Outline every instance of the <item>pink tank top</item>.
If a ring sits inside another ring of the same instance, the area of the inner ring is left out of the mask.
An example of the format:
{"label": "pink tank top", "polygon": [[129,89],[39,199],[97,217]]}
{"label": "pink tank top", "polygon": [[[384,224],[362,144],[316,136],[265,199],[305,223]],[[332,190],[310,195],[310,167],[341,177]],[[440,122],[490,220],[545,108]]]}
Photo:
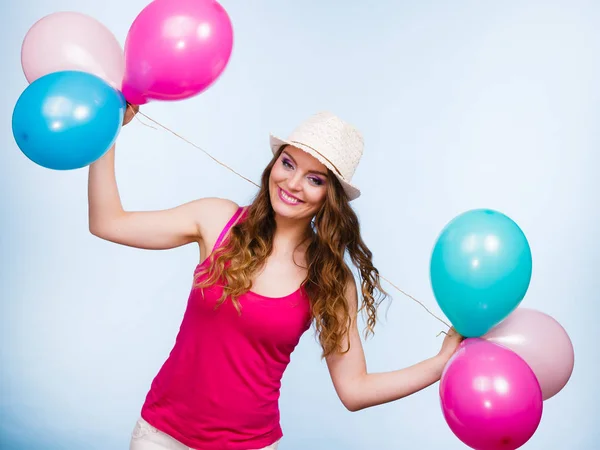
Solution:
{"label": "pink tank top", "polygon": [[[303,287],[286,296],[277,298],[266,297],[250,291],[238,298],[242,308],[240,316],[231,301],[227,300],[218,309],[214,307],[222,292],[222,284],[203,289],[192,288],[182,322],[173,348],[151,385],[140,415],[153,426],[195,450],[238,450],[259,449],[271,445],[283,436],[280,424],[279,402],[281,379],[300,337],[310,326],[311,319],[309,300]],[[216,243],[215,248],[223,242],[227,232],[244,210],[240,207],[222,231]],[[195,274],[209,262],[207,258],[196,267]]]}

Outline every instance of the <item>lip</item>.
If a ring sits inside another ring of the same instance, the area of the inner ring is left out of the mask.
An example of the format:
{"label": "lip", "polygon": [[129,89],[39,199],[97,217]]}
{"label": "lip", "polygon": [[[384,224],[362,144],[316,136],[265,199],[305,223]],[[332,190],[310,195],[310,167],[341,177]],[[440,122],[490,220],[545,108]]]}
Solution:
{"label": "lip", "polygon": [[[281,200],[286,204],[292,206],[297,206],[303,203],[303,201],[292,195],[288,192],[278,187],[278,195]],[[286,195],[290,197],[294,198],[298,200],[298,203],[291,203],[285,199],[282,195],[282,192],[285,192]]]}

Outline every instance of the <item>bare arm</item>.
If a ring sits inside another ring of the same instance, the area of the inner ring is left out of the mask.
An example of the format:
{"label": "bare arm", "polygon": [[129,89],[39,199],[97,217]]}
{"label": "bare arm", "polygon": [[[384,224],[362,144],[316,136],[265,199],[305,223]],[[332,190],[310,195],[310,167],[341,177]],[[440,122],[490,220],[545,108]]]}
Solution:
{"label": "bare arm", "polygon": [[[443,369],[448,360],[460,342],[462,338],[453,332],[446,337],[439,353],[435,356],[409,367],[394,371],[378,373],[368,373],[363,349],[356,322],[358,300],[354,280],[348,283],[347,293],[352,321],[349,335],[350,349],[346,354],[337,353],[327,357],[327,363],[334,386],[341,401],[348,410],[355,411],[397,400],[417,392],[431,385],[439,380]],[[347,348],[346,342],[342,348]]]}
{"label": "bare arm", "polygon": [[[115,147],[113,146],[103,157],[90,165],[88,183],[89,228],[91,233],[105,240],[133,247],[148,249],[169,249],[200,240],[204,229],[211,228],[211,222],[233,215],[238,205],[228,200],[213,198],[200,199],[169,209],[154,211],[125,211],[122,205],[115,176]],[[129,122],[134,115],[130,113],[125,122]]]}

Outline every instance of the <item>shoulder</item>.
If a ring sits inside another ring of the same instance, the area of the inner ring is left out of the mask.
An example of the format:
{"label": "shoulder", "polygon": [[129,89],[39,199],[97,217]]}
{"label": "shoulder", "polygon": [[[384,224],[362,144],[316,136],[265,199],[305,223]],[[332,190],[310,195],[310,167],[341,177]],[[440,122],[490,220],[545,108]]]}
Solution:
{"label": "shoulder", "polygon": [[213,235],[218,235],[231,218],[239,208],[238,204],[228,199],[212,197],[213,198],[204,198],[194,201],[195,205],[196,222],[200,230],[200,234],[210,240]]}
{"label": "shoulder", "polygon": [[218,214],[231,212],[235,212],[239,207],[237,203],[231,200],[223,198],[215,197],[204,197],[206,198],[201,198],[194,201],[198,208],[203,210],[208,211],[214,214]]}

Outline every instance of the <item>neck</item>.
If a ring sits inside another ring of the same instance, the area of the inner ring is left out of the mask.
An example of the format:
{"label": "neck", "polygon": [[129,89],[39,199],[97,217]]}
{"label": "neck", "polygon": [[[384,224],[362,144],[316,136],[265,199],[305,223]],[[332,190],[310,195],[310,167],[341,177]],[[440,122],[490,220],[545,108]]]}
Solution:
{"label": "neck", "polygon": [[284,218],[276,215],[275,219],[276,223],[276,229],[274,237],[274,248],[282,252],[293,252],[295,248],[305,240],[307,236],[306,232],[310,224],[310,219],[301,220]]}

